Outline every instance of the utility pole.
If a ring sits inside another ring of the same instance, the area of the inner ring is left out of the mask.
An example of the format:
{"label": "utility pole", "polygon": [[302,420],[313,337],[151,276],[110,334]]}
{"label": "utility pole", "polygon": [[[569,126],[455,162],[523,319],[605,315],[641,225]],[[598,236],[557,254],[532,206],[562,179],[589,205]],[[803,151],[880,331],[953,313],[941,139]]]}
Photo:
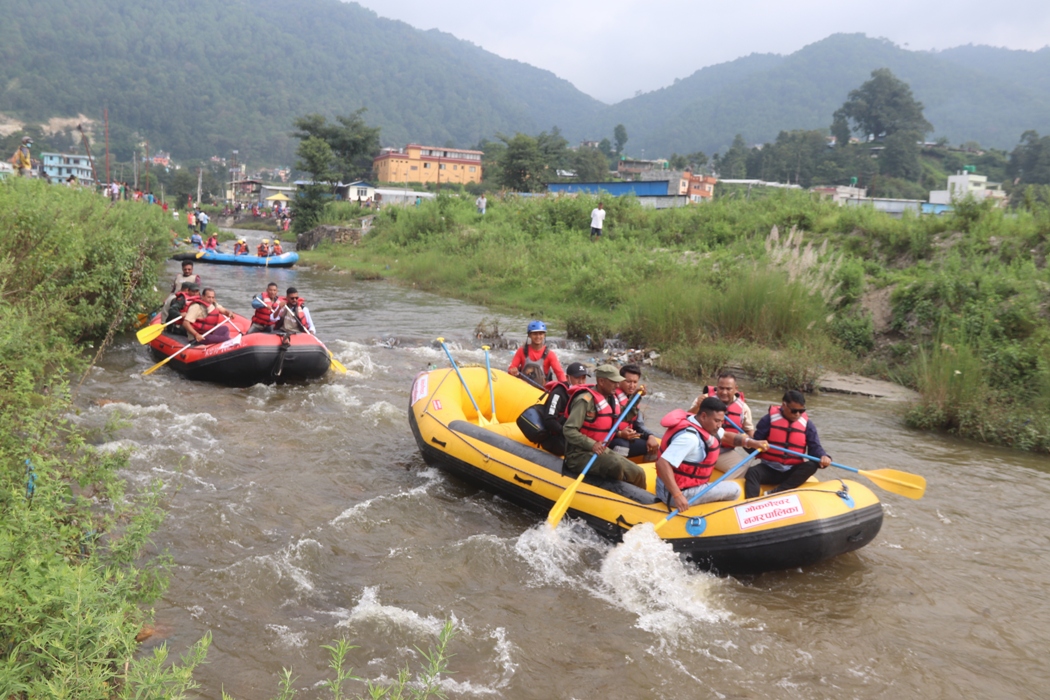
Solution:
{"label": "utility pole", "polygon": [[149,176],[149,144],[148,139],[145,142],[145,190],[147,193],[150,191]]}
{"label": "utility pole", "polygon": [[106,177],[107,185],[112,183],[110,171],[110,161],[109,138],[108,115],[108,106],[104,110],[105,134],[106,162]]}
{"label": "utility pole", "polygon": [[82,139],[92,172],[92,178],[94,181],[94,186],[98,186],[98,180],[95,169],[95,166],[91,155],[89,142],[83,129],[82,124],[78,124],[78,130],[80,131]]}
{"label": "utility pole", "polygon": [[196,202],[197,207],[199,207],[201,202],[202,173],[202,169],[200,166],[198,170],[197,197]]}
{"label": "utility pole", "polygon": [[135,190],[138,190],[139,186],[139,171],[138,150],[137,146],[133,148],[133,185]]}

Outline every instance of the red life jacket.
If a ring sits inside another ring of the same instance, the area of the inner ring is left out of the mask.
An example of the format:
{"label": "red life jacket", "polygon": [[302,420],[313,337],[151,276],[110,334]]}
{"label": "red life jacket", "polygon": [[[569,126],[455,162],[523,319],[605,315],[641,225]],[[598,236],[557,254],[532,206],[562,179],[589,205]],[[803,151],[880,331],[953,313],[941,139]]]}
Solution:
{"label": "red life jacket", "polygon": [[[202,335],[219,325],[226,317],[216,309],[207,313],[207,315],[192,323],[194,330]],[[198,298],[193,302],[199,304],[207,308],[203,301]],[[193,304],[187,304],[186,310]]]}
{"label": "red life jacket", "polygon": [[283,253],[283,248],[278,244],[273,246],[272,250],[272,254],[275,255],[282,255]]}
{"label": "red life jacket", "polygon": [[594,400],[595,416],[593,420],[587,421],[580,427],[580,432],[590,438],[597,441],[603,441],[615,423],[621,412],[619,403],[614,400],[611,405],[606,398],[591,385],[577,385],[569,388],[570,398],[570,406],[577,393],[584,391],[590,392]]}
{"label": "red life jacket", "polygon": [[262,257],[267,257],[269,253],[269,247],[261,243],[257,248],[257,256]]}
{"label": "red life jacket", "polygon": [[[622,411],[626,408],[632,397],[629,396],[619,388],[614,390],[614,395]],[[621,425],[628,425],[633,427],[635,421],[625,419]],[[637,417],[637,403],[636,406],[632,408],[632,413],[633,411]]]}
{"label": "red life jacket", "polygon": [[[725,415],[726,419],[723,426],[725,433],[737,433],[741,432],[733,424],[742,428],[743,424],[742,418],[744,405],[746,400],[743,392],[736,392],[735,398],[731,403],[727,404],[727,409]],[[706,386],[705,391],[709,397],[717,397],[717,387],[711,386]],[[731,425],[729,418],[734,422]]]}
{"label": "red life jacket", "polygon": [[[771,446],[778,446],[790,449],[796,452],[805,453],[807,445],[806,434],[806,428],[808,424],[808,415],[805,411],[793,422],[789,422],[781,413],[780,406],[770,406],[769,413],[771,419],[768,440]],[[775,450],[770,450],[762,454],[763,461],[783,464],[789,466],[800,464],[805,461],[803,458],[779,452]]]}
{"label": "red life jacket", "polygon": [[179,291],[181,292],[176,293],[176,297],[182,297],[184,300],[184,304],[180,312],[184,320],[191,305],[195,303],[202,303],[200,295],[186,292]]}
{"label": "red life jacket", "polygon": [[252,318],[252,323],[267,327],[272,327],[277,323],[270,318],[272,310],[276,305],[277,301],[270,301],[265,293],[259,297],[263,302],[269,305],[267,307],[256,309]]}
{"label": "red life jacket", "polygon": [[721,453],[719,439],[706,431],[692,416],[688,416],[666,432],[662,438],[659,452],[660,458],[677,435],[686,430],[693,430],[697,432],[703,442],[706,454],[702,462],[692,462],[684,461],[677,467],[672,466],[676,485],[682,490],[705,484],[709,481],[712,472]]}

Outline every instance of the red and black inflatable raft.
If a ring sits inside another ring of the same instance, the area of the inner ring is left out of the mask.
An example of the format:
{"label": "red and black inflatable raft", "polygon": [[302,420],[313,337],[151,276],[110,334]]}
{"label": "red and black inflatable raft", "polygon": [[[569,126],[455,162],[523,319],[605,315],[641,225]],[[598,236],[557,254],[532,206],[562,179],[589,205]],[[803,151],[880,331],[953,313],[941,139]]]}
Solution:
{"label": "red and black inflatable raft", "polygon": [[[327,351],[315,337],[304,333],[287,335],[275,333],[246,333],[252,322],[247,318],[234,314],[231,324],[230,339],[220,343],[208,344],[195,344],[170,361],[167,365],[190,379],[215,382],[235,386],[313,379],[323,376],[332,363]],[[182,349],[190,340],[187,336],[165,332],[149,343],[152,353],[158,360],[168,357]],[[161,323],[159,314],[152,323]]]}

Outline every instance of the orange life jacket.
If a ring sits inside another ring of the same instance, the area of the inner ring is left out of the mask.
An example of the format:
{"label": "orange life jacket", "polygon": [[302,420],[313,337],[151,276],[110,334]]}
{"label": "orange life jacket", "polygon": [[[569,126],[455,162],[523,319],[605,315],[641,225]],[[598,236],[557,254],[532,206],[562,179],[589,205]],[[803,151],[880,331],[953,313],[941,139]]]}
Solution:
{"label": "orange life jacket", "polygon": [[[216,309],[208,313],[203,317],[192,323],[194,330],[202,335],[219,325],[226,317]],[[207,308],[203,301],[199,297],[191,303],[197,303]],[[192,304],[188,302],[186,309],[188,310]]]}
{"label": "orange life jacket", "polygon": [[[772,445],[783,447],[801,453],[805,453],[807,448],[806,429],[808,422],[808,414],[804,411],[794,422],[790,422],[782,415],[780,406],[770,406],[769,413],[771,418],[768,442]],[[791,466],[801,464],[805,459],[773,450],[769,450],[762,455],[762,460]]]}
{"label": "orange life jacket", "polygon": [[262,257],[267,257],[269,253],[269,249],[267,245],[261,243],[257,248],[257,256]]}
{"label": "orange life jacket", "polygon": [[580,429],[581,433],[597,441],[603,441],[615,423],[621,412],[621,408],[615,398],[611,404],[606,398],[591,385],[581,385],[570,388],[570,406],[577,393],[584,391],[590,392],[594,400],[595,417],[591,420],[586,420]]}
{"label": "orange life jacket", "polygon": [[686,430],[693,430],[699,435],[704,445],[706,453],[704,459],[699,462],[692,462],[684,461],[678,466],[672,466],[676,485],[682,490],[705,484],[709,481],[711,474],[720,455],[720,443],[718,437],[708,433],[692,416],[688,416],[664,433],[659,452],[660,458],[677,435]]}
{"label": "orange life jacket", "polygon": [[265,327],[272,328],[277,322],[271,319],[272,310],[276,307],[278,301],[270,301],[267,296],[264,294],[259,297],[265,303],[269,305],[262,308],[256,309],[252,318],[252,323]]}
{"label": "orange life jacket", "polygon": [[[743,427],[743,409],[745,405],[745,395],[741,392],[736,392],[734,400],[727,405],[727,409],[725,415],[726,419],[724,423],[723,428],[726,433],[735,433],[742,432],[733,425]],[[704,388],[708,397],[717,397],[717,388],[713,386],[708,386]]]}

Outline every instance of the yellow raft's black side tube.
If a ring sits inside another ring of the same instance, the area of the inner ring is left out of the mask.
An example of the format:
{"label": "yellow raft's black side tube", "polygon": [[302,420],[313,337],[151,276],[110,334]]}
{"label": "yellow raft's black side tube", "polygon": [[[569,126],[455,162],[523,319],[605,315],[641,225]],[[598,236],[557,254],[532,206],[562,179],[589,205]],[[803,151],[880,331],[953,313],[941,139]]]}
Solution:
{"label": "yellow raft's black side tube", "polygon": [[[861,547],[873,540],[881,526],[883,514],[879,499],[865,485],[849,480],[817,481],[813,478],[799,489],[744,501],[711,503],[695,506],[662,527],[658,534],[702,568],[733,574],[753,573],[808,565]],[[491,417],[489,386],[484,367],[467,367],[460,370],[483,414],[479,416],[453,369],[420,372],[413,383],[409,414],[410,425],[425,461],[477,484],[527,508],[545,515],[577,475],[561,473],[561,459],[531,445],[514,423],[522,411],[540,400],[541,391],[497,369],[491,373],[497,415]],[[655,467],[646,463],[647,491],[623,482],[587,478],[573,499],[568,515],[582,518],[601,534],[618,542],[624,531],[642,522],[658,522],[669,514],[667,506],[655,498]]]}

